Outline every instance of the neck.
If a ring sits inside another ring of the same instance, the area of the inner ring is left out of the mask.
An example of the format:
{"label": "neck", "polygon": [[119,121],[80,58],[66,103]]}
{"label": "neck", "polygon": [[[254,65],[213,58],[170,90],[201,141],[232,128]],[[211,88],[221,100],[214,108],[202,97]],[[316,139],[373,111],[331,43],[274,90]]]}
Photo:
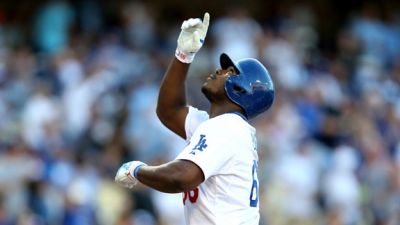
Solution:
{"label": "neck", "polygon": [[211,104],[210,111],[210,118],[212,118],[226,113],[237,112],[243,115],[244,115],[244,113],[241,107],[240,107],[235,104],[231,103],[226,103],[228,104],[221,104],[215,105],[217,104]]}

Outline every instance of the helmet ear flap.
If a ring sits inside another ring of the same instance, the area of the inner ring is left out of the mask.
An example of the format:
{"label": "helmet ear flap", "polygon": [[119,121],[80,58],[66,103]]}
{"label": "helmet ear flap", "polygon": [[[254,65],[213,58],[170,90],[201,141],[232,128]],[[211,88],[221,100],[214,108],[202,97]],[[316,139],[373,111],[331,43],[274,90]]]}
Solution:
{"label": "helmet ear flap", "polygon": [[242,85],[243,83],[243,76],[230,76],[225,82],[225,92],[229,99],[233,102],[241,107],[244,111],[247,118],[247,110],[242,101],[244,100],[244,96],[248,95],[248,90]]}

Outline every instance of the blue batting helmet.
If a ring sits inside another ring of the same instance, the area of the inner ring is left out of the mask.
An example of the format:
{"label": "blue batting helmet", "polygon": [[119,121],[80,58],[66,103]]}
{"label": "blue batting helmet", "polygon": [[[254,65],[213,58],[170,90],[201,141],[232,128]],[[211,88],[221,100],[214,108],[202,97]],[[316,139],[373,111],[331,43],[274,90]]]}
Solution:
{"label": "blue batting helmet", "polygon": [[258,60],[250,58],[242,59],[234,63],[227,54],[223,53],[220,57],[221,68],[226,70],[229,66],[233,66],[238,74],[238,76],[233,75],[228,77],[225,83],[225,91],[229,99],[241,107],[244,111],[248,119],[252,118],[269,109],[273,102],[274,98],[274,87],[273,82],[267,70]]}

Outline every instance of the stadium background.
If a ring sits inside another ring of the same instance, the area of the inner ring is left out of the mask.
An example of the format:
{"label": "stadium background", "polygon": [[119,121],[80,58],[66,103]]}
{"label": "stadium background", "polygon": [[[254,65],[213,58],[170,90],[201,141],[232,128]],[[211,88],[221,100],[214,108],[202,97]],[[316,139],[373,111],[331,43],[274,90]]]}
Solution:
{"label": "stadium background", "polygon": [[133,192],[117,187],[112,180],[120,163],[135,159],[155,165],[172,159],[185,144],[161,125],[154,113],[160,80],[174,52],[181,22],[189,17],[201,17],[206,10],[211,13],[211,24],[206,42],[191,68],[188,80],[189,102],[205,110],[208,106],[199,89],[203,78],[217,67],[219,52],[228,52],[234,60],[243,57],[258,57],[267,65],[275,81],[277,97],[272,110],[251,122],[258,130],[261,225],[373,225],[400,225],[400,2],[388,1],[299,1],[177,1],[98,1],[92,0],[70,1],[16,1],[2,0],[0,4],[0,225],[93,225],[184,225],[181,195],[162,194],[139,185]]}

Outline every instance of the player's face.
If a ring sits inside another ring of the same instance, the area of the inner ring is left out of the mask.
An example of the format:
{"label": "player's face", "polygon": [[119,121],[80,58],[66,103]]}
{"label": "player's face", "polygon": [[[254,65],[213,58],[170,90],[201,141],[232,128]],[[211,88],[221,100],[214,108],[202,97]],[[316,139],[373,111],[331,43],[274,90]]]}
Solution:
{"label": "player's face", "polygon": [[218,69],[216,72],[209,75],[206,80],[202,87],[202,91],[205,96],[211,101],[222,98],[226,98],[225,91],[225,82],[228,77],[232,75],[236,75],[237,74],[234,68],[234,67],[231,66],[225,70],[223,69]]}

